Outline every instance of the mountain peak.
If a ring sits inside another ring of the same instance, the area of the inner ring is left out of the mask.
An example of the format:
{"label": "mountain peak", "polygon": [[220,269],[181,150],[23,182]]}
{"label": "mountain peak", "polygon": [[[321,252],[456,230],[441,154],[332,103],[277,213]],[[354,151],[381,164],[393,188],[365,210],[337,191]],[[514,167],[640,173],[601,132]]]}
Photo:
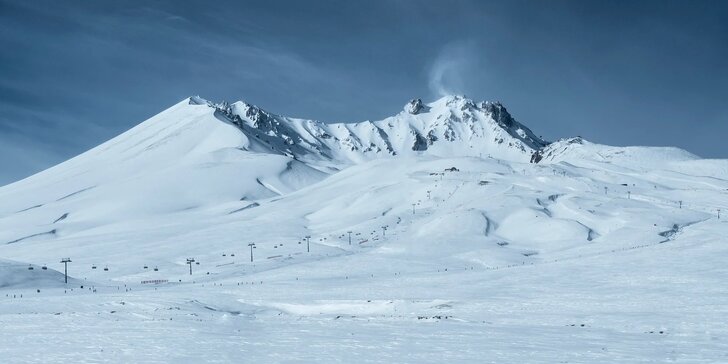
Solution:
{"label": "mountain peak", "polygon": [[514,119],[500,102],[476,102],[463,95],[448,95],[426,105],[420,98],[410,99],[399,114],[382,120],[353,123],[326,123],[319,121],[285,117],[264,110],[254,105],[239,101],[231,104],[227,102],[213,103],[207,101],[206,106],[213,108],[216,117],[236,126],[245,136],[247,141],[241,148],[247,150],[284,155],[316,164],[324,163],[332,166],[342,164],[357,163],[385,156],[422,153],[446,156],[479,155],[488,154],[511,160],[528,160],[534,152],[547,144]]}
{"label": "mountain peak", "polygon": [[461,101],[468,101],[466,100],[472,101],[466,95],[462,94],[449,94],[451,95],[446,95],[442,96],[434,102],[438,102],[451,103]]}
{"label": "mountain peak", "polygon": [[410,114],[416,115],[417,114],[425,108],[421,99],[417,98],[409,101],[404,107],[404,111],[405,111]]}
{"label": "mountain peak", "polygon": [[480,104],[480,108],[485,112],[491,115],[494,120],[500,125],[507,127],[512,127],[515,125],[515,121],[511,115],[507,110],[501,103],[497,101],[493,102],[489,101],[485,101]]}
{"label": "mountain peak", "polygon": [[460,108],[464,110],[468,107],[476,106],[473,100],[469,99],[464,95],[446,95],[428,104],[424,104],[420,98],[415,98],[409,101],[404,107],[404,111],[415,116],[420,113],[429,111],[432,108]]}

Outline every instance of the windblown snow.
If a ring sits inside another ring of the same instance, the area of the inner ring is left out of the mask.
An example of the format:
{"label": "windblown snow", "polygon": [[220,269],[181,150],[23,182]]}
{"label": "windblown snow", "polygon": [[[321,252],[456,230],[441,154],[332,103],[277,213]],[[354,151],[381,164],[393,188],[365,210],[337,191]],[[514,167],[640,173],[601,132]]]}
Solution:
{"label": "windblown snow", "polygon": [[[705,160],[677,148],[604,146],[575,137],[548,143],[517,121],[500,102],[476,102],[463,96],[449,96],[428,104],[414,98],[395,117],[356,123],[330,123],[279,116],[247,103],[212,103],[198,97],[188,98],[100,146],[29,178],[0,188],[0,349],[3,362],[483,362],[503,363],[542,362],[670,362],[711,363],[728,361],[728,290],[728,239],[728,187],[728,160]],[[65,284],[63,258],[71,258]]]}

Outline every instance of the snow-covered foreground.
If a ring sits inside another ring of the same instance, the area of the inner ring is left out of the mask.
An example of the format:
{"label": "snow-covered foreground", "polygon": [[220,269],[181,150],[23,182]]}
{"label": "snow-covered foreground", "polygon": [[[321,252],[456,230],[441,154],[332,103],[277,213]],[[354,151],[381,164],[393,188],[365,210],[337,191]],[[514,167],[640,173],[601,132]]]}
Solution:
{"label": "snow-covered foreground", "polygon": [[723,362],[728,360],[725,319],[727,315],[724,260],[715,257],[726,250],[706,242],[657,246],[637,253],[625,252],[545,265],[493,271],[455,269],[426,273],[406,270],[396,277],[373,269],[375,276],[341,277],[350,265],[361,264],[365,256],[338,262],[318,262],[260,274],[241,276],[241,280],[256,280],[256,285],[239,286],[233,281],[151,289],[136,287],[128,293],[105,289],[98,293],[26,292],[27,298],[3,301],[3,356],[11,362],[93,361],[140,362],[208,361],[237,362],[337,361],[350,362],[616,362]]}
{"label": "snow-covered foreground", "polygon": [[[710,211],[726,194],[709,188],[672,188],[666,177],[595,172],[574,167],[519,164],[520,174],[496,160],[469,158],[445,159],[391,159],[357,166],[287,196],[260,202],[260,206],[228,215],[192,210],[164,221],[152,220],[139,224],[135,232],[111,229],[75,237],[33,241],[33,250],[19,243],[2,246],[4,256],[61,269],[60,256],[71,256],[71,275],[82,282],[42,286],[40,294],[32,284],[2,289],[3,356],[14,362],[69,360],[76,361],[170,361],[187,360],[273,362],[277,361],[414,362],[459,361],[474,362],[719,362],[728,360],[728,294],[725,289],[728,221],[718,219]],[[612,179],[630,182],[630,199],[612,183]],[[456,166],[460,171],[431,176],[428,171],[443,171],[447,166]],[[249,261],[248,241],[256,242],[254,262]],[[169,283],[151,286],[140,281],[165,278]],[[195,256],[192,277],[184,260]],[[311,234],[310,253],[301,237]],[[682,210],[671,202],[685,200]],[[351,246],[346,232],[353,231]],[[726,181],[714,181],[722,189]]]}
{"label": "snow-covered foreground", "polygon": [[[388,361],[435,362],[439,360],[481,362],[666,362],[721,362],[726,360],[725,293],[720,291],[721,281],[706,282],[696,267],[665,275],[658,265],[645,266],[642,260],[622,256],[615,259],[589,259],[532,269],[517,269],[489,274],[481,272],[451,272],[444,274],[403,275],[400,279],[387,277],[361,278],[344,282],[338,278],[312,280],[276,279],[265,274],[254,277],[264,279],[263,285],[253,286],[189,286],[122,294],[116,292],[52,297],[52,293],[4,304],[8,312],[1,318],[7,337],[2,348],[6,359],[46,362],[63,359],[74,361],[171,361],[186,360],[262,362],[281,361],[324,361],[367,362]],[[692,264],[691,256],[681,259],[665,259],[666,264]],[[634,269],[634,274],[623,274],[608,265],[618,264],[625,269]],[[656,251],[650,258],[663,259],[666,252]]]}
{"label": "snow-covered foreground", "polygon": [[[661,362],[705,363],[728,362],[728,265],[728,218],[717,213],[728,204],[728,162],[697,159],[675,149],[614,148],[571,141],[551,144],[540,165],[480,156],[419,154],[376,159],[333,171],[283,156],[236,149],[235,129],[199,109],[173,116],[189,123],[148,122],[84,155],[27,180],[0,189],[0,355],[2,362],[458,362],[530,363]],[[69,283],[64,285],[62,258],[69,258]]]}

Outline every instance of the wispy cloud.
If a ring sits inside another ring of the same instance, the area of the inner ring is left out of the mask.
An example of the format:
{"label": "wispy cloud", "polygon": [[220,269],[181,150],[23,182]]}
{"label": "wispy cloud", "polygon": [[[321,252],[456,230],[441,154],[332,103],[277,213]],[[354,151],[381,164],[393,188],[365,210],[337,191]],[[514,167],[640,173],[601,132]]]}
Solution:
{"label": "wispy cloud", "polygon": [[428,84],[430,91],[439,96],[443,96],[453,94],[464,94],[468,85],[466,84],[471,75],[477,71],[478,59],[475,42],[471,41],[457,41],[445,45],[439,53],[430,67],[428,75]]}

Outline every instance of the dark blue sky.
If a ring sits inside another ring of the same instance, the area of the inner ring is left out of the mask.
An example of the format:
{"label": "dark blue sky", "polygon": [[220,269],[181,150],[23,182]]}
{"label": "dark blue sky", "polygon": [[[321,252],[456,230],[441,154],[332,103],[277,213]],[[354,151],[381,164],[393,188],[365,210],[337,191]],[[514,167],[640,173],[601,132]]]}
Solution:
{"label": "dark blue sky", "polygon": [[332,121],[356,121],[381,118],[398,112],[408,99],[419,96],[430,102],[443,92],[465,94],[474,99],[501,100],[517,119],[548,139],[578,135],[599,143],[618,145],[675,145],[705,157],[728,158],[728,1],[444,1],[41,1],[0,1],[0,184],[7,183],[54,165],[107,140],[187,96],[198,94],[212,100],[246,100],[278,114]]}

